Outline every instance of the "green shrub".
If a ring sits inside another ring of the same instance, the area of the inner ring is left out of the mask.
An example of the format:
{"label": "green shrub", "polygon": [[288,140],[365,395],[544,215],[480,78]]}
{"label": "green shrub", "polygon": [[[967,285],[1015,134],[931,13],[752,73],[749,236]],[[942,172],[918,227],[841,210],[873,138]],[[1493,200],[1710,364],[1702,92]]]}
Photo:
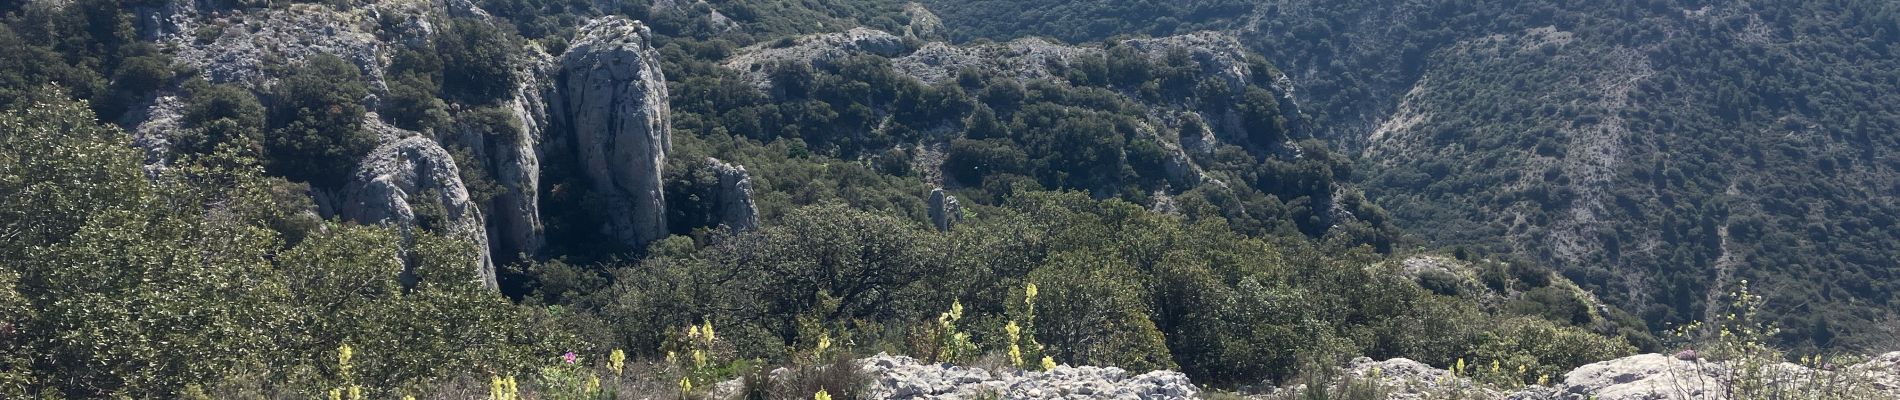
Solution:
{"label": "green shrub", "polygon": [[437,37],[436,47],[442,62],[442,88],[445,93],[460,101],[475,104],[490,104],[512,93],[520,85],[513,75],[514,62],[521,46],[519,38],[497,26],[483,21],[471,19],[457,19],[452,21],[447,30]]}
{"label": "green shrub", "polygon": [[294,70],[280,83],[273,97],[272,131],[264,140],[268,172],[296,181],[307,182],[319,187],[336,188],[351,177],[355,165],[377,145],[376,135],[364,128],[362,119],[366,112],[361,102],[369,93],[356,66],[340,58],[329,55],[316,55]]}

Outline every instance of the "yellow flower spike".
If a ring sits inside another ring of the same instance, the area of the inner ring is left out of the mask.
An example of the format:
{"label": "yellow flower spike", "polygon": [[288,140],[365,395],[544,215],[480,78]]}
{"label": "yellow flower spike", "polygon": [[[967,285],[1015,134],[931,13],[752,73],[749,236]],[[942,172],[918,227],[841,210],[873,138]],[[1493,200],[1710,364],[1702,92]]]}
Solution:
{"label": "yellow flower spike", "polygon": [[961,304],[959,299],[958,301],[954,301],[951,310],[951,320],[959,320],[963,314],[964,308]]}
{"label": "yellow flower spike", "polygon": [[329,400],[343,400],[342,395],[342,389],[340,388],[330,389],[329,394]]}
{"label": "yellow flower spike", "polygon": [[817,345],[816,352],[821,355],[827,351],[831,344],[830,339],[828,334],[823,333],[819,336]]}
{"label": "yellow flower spike", "polygon": [[356,385],[351,385],[348,389],[348,398],[351,400],[361,400],[363,399],[360,386]]}
{"label": "yellow flower spike", "polygon": [[1500,372],[1500,364],[1498,360],[1494,360],[1490,367],[1490,371],[1492,374],[1496,374]]}
{"label": "yellow flower spike", "polygon": [[682,392],[689,393],[693,391],[693,385],[690,379],[683,377],[680,382],[680,385]]}
{"label": "yellow flower spike", "polygon": [[1549,378],[1550,378],[1548,374],[1543,374],[1538,377],[1537,382],[1537,386],[1547,386],[1549,382]]}
{"label": "yellow flower spike", "polygon": [[624,370],[624,363],[626,359],[626,354],[620,349],[615,349],[611,351],[609,358],[610,363],[609,366],[614,372],[616,376],[623,374]]}
{"label": "yellow flower spike", "polygon": [[688,338],[697,339],[701,337],[700,328],[698,325],[689,325]]}
{"label": "yellow flower spike", "polygon": [[1456,362],[1455,366],[1453,370],[1454,375],[1463,375],[1465,368],[1466,364],[1464,358],[1459,358]]}
{"label": "yellow flower spike", "polygon": [[1005,329],[1007,336],[1012,343],[1018,341],[1020,337],[1020,327],[1013,319],[1006,324]]}
{"label": "yellow flower spike", "polygon": [[1012,343],[1009,347],[1009,355],[1012,365],[1018,368],[1022,368],[1024,363],[1021,355],[1020,346]]}
{"label": "yellow flower spike", "polygon": [[600,391],[601,387],[600,383],[600,379],[596,376],[590,376],[585,389],[586,393],[595,393]]}
{"label": "yellow flower spike", "polygon": [[1025,303],[1033,304],[1033,300],[1038,294],[1038,288],[1035,283],[1031,282],[1026,284],[1025,289]]}
{"label": "yellow flower spike", "polygon": [[341,366],[348,366],[353,355],[353,348],[347,344],[342,344],[338,349],[338,364]]}
{"label": "yellow flower spike", "polygon": [[814,400],[832,400],[832,398],[825,389],[821,389],[814,394]]}
{"label": "yellow flower spike", "polygon": [[714,332],[713,324],[712,324],[709,318],[704,324],[703,330],[701,330],[707,342],[712,342],[716,341],[716,336]]}
{"label": "yellow flower spike", "polygon": [[668,351],[666,357],[666,361],[670,364],[677,364],[678,357],[676,351]]}
{"label": "yellow flower spike", "polygon": [[1044,356],[1041,362],[1042,370],[1047,371],[1055,369],[1057,366],[1056,362],[1049,356]]}
{"label": "yellow flower spike", "polygon": [[416,400],[414,396],[412,395],[406,395],[402,397],[402,400]]}
{"label": "yellow flower spike", "polygon": [[703,367],[707,365],[707,358],[705,352],[702,350],[694,349],[693,356],[696,366]]}

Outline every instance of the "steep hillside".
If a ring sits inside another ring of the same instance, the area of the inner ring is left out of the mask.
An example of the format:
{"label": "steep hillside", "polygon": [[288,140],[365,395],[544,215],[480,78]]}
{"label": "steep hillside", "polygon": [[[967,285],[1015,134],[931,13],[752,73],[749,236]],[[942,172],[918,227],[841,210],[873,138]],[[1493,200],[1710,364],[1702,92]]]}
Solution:
{"label": "steep hillside", "polygon": [[1892,338],[1874,334],[1893,319],[1894,236],[1896,172],[1895,41],[1900,33],[1893,4],[1861,1],[1783,2],[1501,2],[1283,1],[1262,3],[1243,16],[1200,13],[1225,3],[1206,1],[1150,9],[1162,18],[1112,19],[1117,6],[1067,2],[1019,3],[1007,14],[964,2],[933,3],[949,28],[968,37],[1011,38],[1037,34],[1092,41],[1109,36],[1086,27],[1121,26],[1139,32],[1166,32],[1175,24],[1228,30],[1286,71],[1319,136],[1348,150],[1359,161],[1368,195],[1391,211],[1397,222],[1429,243],[1515,253],[1553,265],[1613,303],[1640,311],[1653,327],[1720,313],[1722,305],[1710,299],[1741,278],[1758,282],[1786,327],[1781,340],[1819,346],[1890,347]]}

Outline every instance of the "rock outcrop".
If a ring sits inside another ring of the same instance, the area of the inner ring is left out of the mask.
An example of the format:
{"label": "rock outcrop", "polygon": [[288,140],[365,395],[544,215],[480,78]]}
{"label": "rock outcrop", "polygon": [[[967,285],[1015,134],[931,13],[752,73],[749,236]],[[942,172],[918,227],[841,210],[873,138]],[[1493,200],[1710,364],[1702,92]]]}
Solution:
{"label": "rock outcrop", "polygon": [[362,68],[373,93],[386,93],[381,60],[387,46],[376,37],[375,18],[368,17],[369,8],[341,10],[318,4],[293,4],[282,8],[261,9],[208,16],[192,22],[191,15],[174,15],[167,20],[179,26],[165,30],[192,28],[192,30],[171,34],[163,39],[176,49],[175,62],[198,69],[207,80],[216,83],[239,83],[255,89],[265,88],[274,77],[270,73],[271,69],[296,64],[316,54],[335,55]]}
{"label": "rock outcrop", "polygon": [[817,67],[824,67],[835,61],[858,55],[869,54],[887,57],[894,57],[904,52],[907,48],[902,38],[887,32],[866,28],[854,28],[845,32],[820,34],[757,44],[740,49],[723,63],[726,67],[743,73],[761,89],[770,89],[770,67],[782,63],[800,63]]}
{"label": "rock outcrop", "polygon": [[743,231],[757,228],[759,224],[758,211],[753,201],[753,184],[749,174],[743,166],[731,164],[709,157],[707,161],[717,181],[711,200],[718,225],[722,225],[734,230]]}
{"label": "rock outcrop", "polygon": [[1021,399],[1137,399],[1148,400],[1197,398],[1200,392],[1183,373],[1171,371],[1155,371],[1137,375],[1119,368],[1060,366],[1047,372],[1023,372],[993,373],[985,369],[937,364],[925,364],[909,357],[881,354],[860,361],[860,370],[873,378],[869,390],[870,398],[889,399],[969,399],[992,398]]}
{"label": "rock outcrop", "polygon": [[928,211],[932,224],[940,231],[948,231],[962,219],[962,210],[959,201],[942,188],[938,188],[931,191],[928,207]]}
{"label": "rock outcrop", "polygon": [[581,28],[560,62],[554,114],[566,148],[570,148],[597,196],[602,200],[607,233],[625,245],[639,248],[666,235],[662,172],[671,135],[668,96],[658,52],[649,44],[650,30],[641,23],[619,17],[605,17],[591,21]]}
{"label": "rock outcrop", "polygon": [[911,2],[904,7],[904,14],[909,22],[904,28],[904,37],[908,39],[931,41],[948,40],[948,30],[941,19],[921,3]]}
{"label": "rock outcrop", "polygon": [[1081,56],[1102,53],[1099,48],[1063,45],[1040,38],[1023,38],[1006,43],[965,46],[958,46],[942,42],[927,43],[910,54],[892,60],[893,68],[900,72],[932,84],[955,79],[961,70],[970,69],[995,72],[1020,81],[1025,81],[1060,78],[1059,71]]}
{"label": "rock outcrop", "polygon": [[361,163],[354,177],[343,189],[342,202],[335,207],[338,215],[345,219],[361,223],[390,225],[408,229],[429,229],[472,241],[479,247],[480,263],[477,275],[486,287],[496,287],[494,267],[490,258],[483,216],[471,200],[450,153],[426,138],[409,137],[385,143],[370,153]]}

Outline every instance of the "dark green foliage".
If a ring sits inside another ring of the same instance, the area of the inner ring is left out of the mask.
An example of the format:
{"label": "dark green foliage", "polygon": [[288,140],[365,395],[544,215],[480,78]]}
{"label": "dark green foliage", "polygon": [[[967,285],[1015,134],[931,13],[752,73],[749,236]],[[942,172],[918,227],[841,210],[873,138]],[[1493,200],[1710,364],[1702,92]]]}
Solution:
{"label": "dark green foliage", "polygon": [[387,73],[389,92],[383,101],[381,115],[396,127],[428,133],[447,127],[450,121],[446,103],[438,97],[441,91],[444,70],[443,61],[436,53],[411,49],[398,50]]}
{"label": "dark green foliage", "polygon": [[437,37],[436,45],[442,74],[441,86],[444,94],[459,101],[476,104],[489,104],[513,92],[520,84],[513,74],[514,63],[520,50],[519,38],[495,25],[475,20],[458,19],[453,21],[445,32]]}
{"label": "dark green foliage", "polygon": [[943,17],[954,37],[961,41],[982,38],[1002,40],[1028,36],[1048,36],[1071,42],[1083,42],[1130,34],[1160,36],[1188,32],[1218,26],[1225,22],[1242,17],[1255,8],[1255,3],[1239,0],[1174,1],[1074,1],[1052,2],[996,0],[957,1],[936,0],[924,2]]}
{"label": "dark green foliage", "polygon": [[362,120],[366,108],[360,103],[369,92],[357,67],[338,57],[319,54],[302,64],[281,82],[273,96],[272,131],[264,139],[267,169],[273,174],[322,187],[333,188],[348,180],[357,162],[376,146],[376,135],[364,128]]}
{"label": "dark green foliage", "polygon": [[175,159],[213,154],[219,147],[228,146],[241,155],[255,159],[263,156],[263,132],[266,122],[266,111],[255,96],[248,90],[235,85],[203,85],[193,90],[185,109],[182,124],[185,128],[172,134],[170,155]]}
{"label": "dark green foliage", "polygon": [[[0,357],[7,368],[0,376],[0,393],[14,398],[37,394],[70,397],[175,397],[190,384],[218,392],[245,391],[316,398],[335,385],[335,349],[346,343],[358,348],[355,377],[373,397],[393,397],[397,388],[413,387],[462,374],[516,369],[560,347],[564,330],[528,329],[546,318],[507,303],[471,281],[477,264],[469,243],[421,234],[408,241],[389,229],[332,224],[308,238],[290,239],[272,220],[307,210],[309,200],[284,202],[277,196],[281,181],[256,174],[256,167],[179,166],[150,181],[139,166],[142,158],[120,131],[94,123],[89,110],[49,90],[0,116],[0,226],[7,226],[10,238],[0,249],[9,266],[0,278],[0,345],[31,360]],[[25,305],[31,314],[10,311]]]}

